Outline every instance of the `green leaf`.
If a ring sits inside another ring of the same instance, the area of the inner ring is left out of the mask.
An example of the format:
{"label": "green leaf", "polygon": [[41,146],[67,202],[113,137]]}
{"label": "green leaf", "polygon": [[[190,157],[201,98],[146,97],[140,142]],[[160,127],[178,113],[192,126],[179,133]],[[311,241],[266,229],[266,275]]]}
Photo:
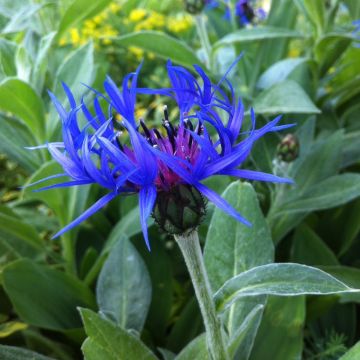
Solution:
{"label": "green leaf", "polygon": [[2,34],[6,34],[19,32],[25,30],[33,25],[34,19],[38,12],[44,5],[42,4],[36,4],[27,4],[24,6],[16,6],[13,13],[10,17],[10,20],[3,29],[1,29]]}
{"label": "green leaf", "polygon": [[14,346],[0,345],[0,358],[3,360],[53,360],[55,359],[40,354],[29,350]]}
{"label": "green leaf", "polygon": [[123,46],[136,46],[148,51],[150,51],[163,58],[170,59],[174,62],[191,68],[193,64],[198,64],[200,61],[190,47],[184,42],[161,32],[151,31],[140,31],[142,32],[131,33],[123,36],[117,37],[113,39],[116,44]]}
{"label": "green leaf", "polygon": [[47,67],[48,59],[48,55],[54,40],[56,32],[52,32],[41,38],[39,45],[39,49],[36,57],[35,62],[31,76],[31,82],[36,90],[40,93],[43,89]]}
{"label": "green leaf", "polygon": [[349,133],[345,134],[344,139],[344,141],[342,149],[343,153],[342,160],[342,167],[345,168],[358,162],[358,160],[360,157],[360,131],[354,131]]}
{"label": "green leaf", "polygon": [[[73,52],[61,63],[55,76],[53,92],[59,101],[66,107],[68,107],[68,100],[60,82],[65,82],[72,92],[75,99],[80,99],[88,89],[81,84],[84,83],[90,87],[95,77],[94,54],[94,47],[92,42],[91,42],[77,49]],[[56,111],[54,106],[51,107],[48,129],[49,137],[52,136],[56,128],[59,128],[61,123],[59,119],[59,115]]]}
{"label": "green leaf", "polygon": [[[82,213],[85,207],[89,191],[89,186],[80,186],[65,188],[57,188],[48,190],[44,192],[34,192],[32,191],[45,186],[55,184],[64,181],[65,177],[63,178],[50,180],[31,187],[24,188],[24,197],[30,199],[35,199],[40,200],[47,204],[55,213],[59,221],[61,226],[64,226]],[[63,173],[63,171],[58,163],[51,161],[43,164],[27,181],[26,185],[55,174]],[[77,231],[76,229],[71,231]]]}
{"label": "green leaf", "polygon": [[30,85],[18,79],[12,78],[8,78],[0,83],[0,109],[10,112],[20,118],[37,137],[40,142],[44,139],[44,128],[45,124],[44,119],[44,110],[42,101]]}
{"label": "green leaf", "polygon": [[348,47],[353,41],[353,36],[351,33],[338,31],[336,32],[328,33],[320,38],[315,47],[315,59],[319,62],[320,66],[320,75],[325,75],[328,70],[336,63],[343,54]]}
{"label": "green leaf", "polygon": [[261,320],[263,315],[264,305],[258,304],[260,305],[255,306],[252,310],[246,317],[239,328],[236,331],[230,340],[228,350],[230,355],[232,359],[248,359],[250,355]]}
{"label": "green leaf", "polygon": [[299,65],[304,63],[309,60],[306,58],[288,58],[277,62],[268,68],[260,77],[257,83],[257,87],[261,89],[266,89],[280,82],[285,80]]}
{"label": "green leaf", "polygon": [[360,3],[356,0],[344,0],[344,2],[349,8],[349,14],[353,20],[358,20],[360,16]]}
{"label": "green leaf", "polygon": [[211,286],[214,290],[218,290],[230,277],[237,275],[256,266],[273,262],[274,251],[270,232],[267,225],[260,208],[256,193],[253,188],[249,183],[243,183],[236,181],[229,185],[222,195],[224,199],[252,223],[251,227],[246,226],[230,217],[224,216],[222,211],[216,208],[213,215],[209,228],[204,251],[204,259]]}
{"label": "green leaf", "polygon": [[325,17],[326,11],[325,6],[323,1],[306,0],[302,0],[306,10],[308,16],[318,30],[318,33],[322,33],[321,32],[325,25]]}
{"label": "green leaf", "polygon": [[33,66],[33,63],[31,58],[30,55],[25,47],[25,46],[20,45],[17,49],[15,57],[15,60],[17,72],[17,78],[27,83],[29,83],[29,81],[31,70]]}
{"label": "green leaf", "polygon": [[2,248],[2,255],[5,255],[9,257],[18,258],[23,257],[38,258],[43,252],[43,242],[38,235],[34,227],[24,222],[8,209],[4,206],[0,206],[0,244]]}
{"label": "green leaf", "polygon": [[80,98],[87,89],[80,83],[84,83],[90,85],[94,79],[94,47],[92,42],[91,42],[77,49],[64,59],[57,72],[55,78],[55,86],[53,92],[61,102],[65,101],[67,99],[60,82],[65,82],[71,90],[75,98],[76,99]]}
{"label": "green leaf", "polygon": [[15,76],[16,74],[16,68],[14,59],[17,46],[17,44],[13,42],[7,40],[1,37],[0,42],[0,52],[1,56],[0,65],[0,80],[2,80],[2,77],[8,77]]}
{"label": "green leaf", "polygon": [[61,19],[57,35],[57,39],[64,35],[67,30],[72,27],[76,27],[79,23],[90,17],[95,16],[108,6],[111,2],[111,0],[99,0],[92,2],[85,0],[74,0],[70,6],[67,9]]}
{"label": "green leaf", "polygon": [[184,307],[181,311],[167,339],[167,348],[175,352],[180,352],[193,339],[203,331],[203,321],[200,312],[198,303],[195,297],[191,297],[191,298]]}
{"label": "green leaf", "polygon": [[348,205],[348,210],[346,214],[346,218],[343,223],[344,224],[343,233],[341,241],[341,246],[339,252],[339,256],[344,255],[351,247],[356,238],[360,231],[360,223],[357,216],[360,212],[360,199],[357,199],[356,201]]}
{"label": "green leaf", "polygon": [[[232,218],[224,215],[219,209],[215,209],[208,232],[204,253],[205,263],[213,290],[217,290],[230,278],[254,267],[273,262],[274,251],[270,231],[265,220],[260,208],[256,193],[249,183],[241,183],[238,181],[229,185],[221,196],[227,201],[246,218],[253,224],[250,228],[238,222]],[[266,301],[265,297],[261,296],[258,298],[250,298],[233,305],[224,320],[226,326],[230,336],[237,332],[239,328],[249,313],[260,304],[264,305]],[[243,349],[244,353],[249,352],[251,349]],[[253,338],[249,343],[251,346]],[[256,332],[250,335],[255,336]]]}
{"label": "green leaf", "polygon": [[101,359],[112,360],[126,359],[133,360],[155,360],[157,359],[153,353],[136,337],[125,330],[102,318],[99,315],[92,311],[87,309],[80,309],[80,311],[88,338],[85,341],[82,346],[82,350],[86,360],[97,360]]}
{"label": "green leaf", "polygon": [[227,45],[237,43],[249,42],[265,40],[269,39],[290,38],[300,38],[304,35],[294,30],[284,28],[268,26],[257,26],[257,27],[241,29],[231,33],[225,36],[218,41],[214,45],[214,49],[220,46]]}
{"label": "green leaf", "polygon": [[73,329],[81,326],[81,322],[76,309],[77,306],[95,307],[95,303],[93,295],[90,290],[77,279],[63,272],[49,268],[49,266],[39,265],[26,259],[22,259],[14,262],[5,267],[3,271],[3,282],[5,290],[11,301],[18,315],[26,322],[32,325],[47,329],[58,330]]}
{"label": "green leaf", "polygon": [[[353,288],[360,288],[360,269],[346,266],[342,266],[336,265],[338,266],[320,266],[321,270],[325,271]],[[360,303],[360,293],[345,293],[340,295],[341,303],[353,302]]]}
{"label": "green leaf", "polygon": [[[340,166],[341,156],[341,152],[343,141],[343,131],[341,130],[334,133],[325,139],[320,139],[314,143],[310,143],[304,139],[300,141],[300,157],[292,164],[287,176],[293,179],[296,184],[291,186],[281,185],[282,191],[277,193],[268,214],[268,221],[272,230],[273,238],[276,244],[280,241],[288,231],[297,226],[302,220],[306,216],[307,212],[301,213],[287,213],[282,212],[283,207],[284,203],[290,203],[299,199],[314,186],[332,176],[337,172]],[[283,213],[279,217],[279,212]]]}
{"label": "green leaf", "polygon": [[286,80],[276,84],[262,92],[258,96],[255,100],[254,103],[255,112],[262,114],[284,114],[288,113],[311,114],[321,113],[320,111],[301,87],[295,82],[290,80]]}
{"label": "green leaf", "polygon": [[269,297],[268,301],[255,341],[249,360],[264,360],[266,359],[277,360],[302,359],[303,335],[303,330],[305,319],[305,300],[303,296],[298,297]]}
{"label": "green leaf", "polygon": [[129,240],[123,236],[115,245],[112,249],[109,256],[102,269],[98,281],[96,291],[99,309],[106,317],[125,329],[133,329],[141,332],[149,309],[151,298],[151,281],[146,267],[143,260]]}
{"label": "green leaf", "polygon": [[360,196],[360,174],[350,173],[345,173],[347,174],[335,175],[313,186],[304,194],[298,199],[283,204],[282,209],[279,214],[283,212],[288,214],[295,212],[308,212],[316,210],[332,208],[346,203]]}
{"label": "green leaf", "polygon": [[8,118],[0,116],[0,152],[4,153],[12,160],[19,164],[23,169],[30,173],[34,172],[41,165],[41,153],[25,149],[26,146],[36,145],[36,141],[27,126],[14,118]]}
{"label": "green leaf", "polygon": [[303,224],[297,228],[294,235],[292,253],[292,260],[297,263],[308,265],[340,265],[335,255],[332,251],[314,231],[306,225]]}
{"label": "green leaf", "polygon": [[189,343],[178,355],[175,359],[176,360],[210,360],[209,354],[207,349],[206,340],[206,336],[207,335],[204,334],[200,335]]}
{"label": "green leaf", "polygon": [[340,281],[328,274],[318,269],[303,265],[290,263],[274,263],[253,268],[234,277],[225,283],[214,296],[217,309],[221,311],[227,308],[237,300],[247,296],[266,295],[289,296],[294,296],[310,294],[317,295],[358,292],[358,290],[349,287]]}
{"label": "green leaf", "polygon": [[348,351],[338,360],[356,360],[360,358],[360,341],[359,341]]}

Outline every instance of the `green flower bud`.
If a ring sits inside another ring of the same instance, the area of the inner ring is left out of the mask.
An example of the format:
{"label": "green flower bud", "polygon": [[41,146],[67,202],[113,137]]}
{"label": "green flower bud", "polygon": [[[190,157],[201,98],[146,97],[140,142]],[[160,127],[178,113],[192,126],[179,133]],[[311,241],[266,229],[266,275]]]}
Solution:
{"label": "green flower bud", "polygon": [[184,3],[186,11],[191,14],[195,15],[201,12],[203,9],[205,5],[205,0],[184,0]]}
{"label": "green flower bud", "polygon": [[202,221],[206,213],[206,204],[205,200],[199,191],[195,188],[189,185],[184,184],[180,184],[167,191],[162,191],[157,194],[157,198],[152,215],[155,220],[162,230],[172,235],[176,235],[193,232]]}
{"label": "green flower bud", "polygon": [[279,159],[285,162],[291,162],[295,160],[299,155],[299,142],[296,136],[292,134],[287,134],[282,140],[279,144],[277,148],[277,155]]}

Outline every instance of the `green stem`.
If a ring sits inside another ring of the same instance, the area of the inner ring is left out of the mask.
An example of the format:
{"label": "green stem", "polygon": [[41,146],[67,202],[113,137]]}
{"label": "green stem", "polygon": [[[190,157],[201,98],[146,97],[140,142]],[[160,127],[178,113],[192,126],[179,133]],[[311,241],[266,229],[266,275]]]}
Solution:
{"label": "green stem", "polygon": [[66,233],[62,235],[61,241],[62,245],[62,252],[65,263],[66,271],[71,274],[76,276],[77,274],[76,264],[75,249],[75,242],[73,238],[71,236],[71,231],[70,233]]}
{"label": "green stem", "polygon": [[201,14],[195,16],[196,27],[200,40],[202,46],[205,52],[206,56],[206,64],[207,68],[211,69],[211,58],[212,48],[208,35],[206,27],[205,19],[205,15]]}
{"label": "green stem", "polygon": [[197,231],[193,231],[191,234],[175,235],[175,239],[179,246],[184,258],[190,275],[197,299],[199,304],[205,327],[208,350],[213,360],[225,360],[229,359],[225,346],[220,319],[217,316],[212,296],[212,293],[204,264]]}

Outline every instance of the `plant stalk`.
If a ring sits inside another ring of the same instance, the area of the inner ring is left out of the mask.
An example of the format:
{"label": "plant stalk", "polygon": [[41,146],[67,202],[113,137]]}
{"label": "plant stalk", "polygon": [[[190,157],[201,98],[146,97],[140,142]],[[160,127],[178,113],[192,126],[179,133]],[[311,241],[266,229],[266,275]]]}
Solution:
{"label": "plant stalk", "polygon": [[205,15],[201,14],[195,16],[195,20],[197,32],[200,40],[200,42],[205,52],[206,58],[206,64],[207,68],[211,69],[211,68],[212,47],[208,36],[205,20]]}
{"label": "plant stalk", "polygon": [[226,349],[220,320],[217,316],[212,296],[212,292],[204,264],[197,231],[194,231],[189,234],[175,235],[175,239],[179,246],[185,260],[191,279],[200,308],[205,327],[208,350],[213,360],[228,360],[229,358]]}

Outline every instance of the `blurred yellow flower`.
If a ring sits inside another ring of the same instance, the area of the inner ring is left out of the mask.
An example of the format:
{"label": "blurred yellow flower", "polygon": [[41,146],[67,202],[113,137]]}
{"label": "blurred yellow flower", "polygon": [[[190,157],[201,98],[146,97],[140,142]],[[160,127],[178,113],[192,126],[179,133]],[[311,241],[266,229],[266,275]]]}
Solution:
{"label": "blurred yellow flower", "polygon": [[299,56],[300,54],[300,50],[297,48],[291,48],[288,53],[288,57],[293,58],[295,58]]}
{"label": "blurred yellow flower", "polygon": [[75,46],[80,44],[80,36],[79,32],[77,28],[71,28],[70,31],[70,35],[71,43]]}
{"label": "blurred yellow flower", "polygon": [[109,7],[111,12],[113,13],[117,13],[121,8],[121,6],[115,2],[114,2],[112,3],[111,3]]}
{"label": "blurred yellow flower", "polygon": [[145,18],[145,17],[147,13],[145,9],[138,8],[131,11],[129,15],[129,20],[133,22],[137,22],[140,21]]}
{"label": "blurred yellow flower", "polygon": [[138,47],[134,46],[130,46],[128,49],[130,53],[134,55],[135,56],[137,60],[141,60],[142,59],[144,54],[144,50]]}
{"label": "blurred yellow flower", "polygon": [[191,16],[187,14],[180,17],[170,17],[167,22],[167,27],[171,32],[175,33],[179,33],[187,31],[193,24],[193,20]]}

